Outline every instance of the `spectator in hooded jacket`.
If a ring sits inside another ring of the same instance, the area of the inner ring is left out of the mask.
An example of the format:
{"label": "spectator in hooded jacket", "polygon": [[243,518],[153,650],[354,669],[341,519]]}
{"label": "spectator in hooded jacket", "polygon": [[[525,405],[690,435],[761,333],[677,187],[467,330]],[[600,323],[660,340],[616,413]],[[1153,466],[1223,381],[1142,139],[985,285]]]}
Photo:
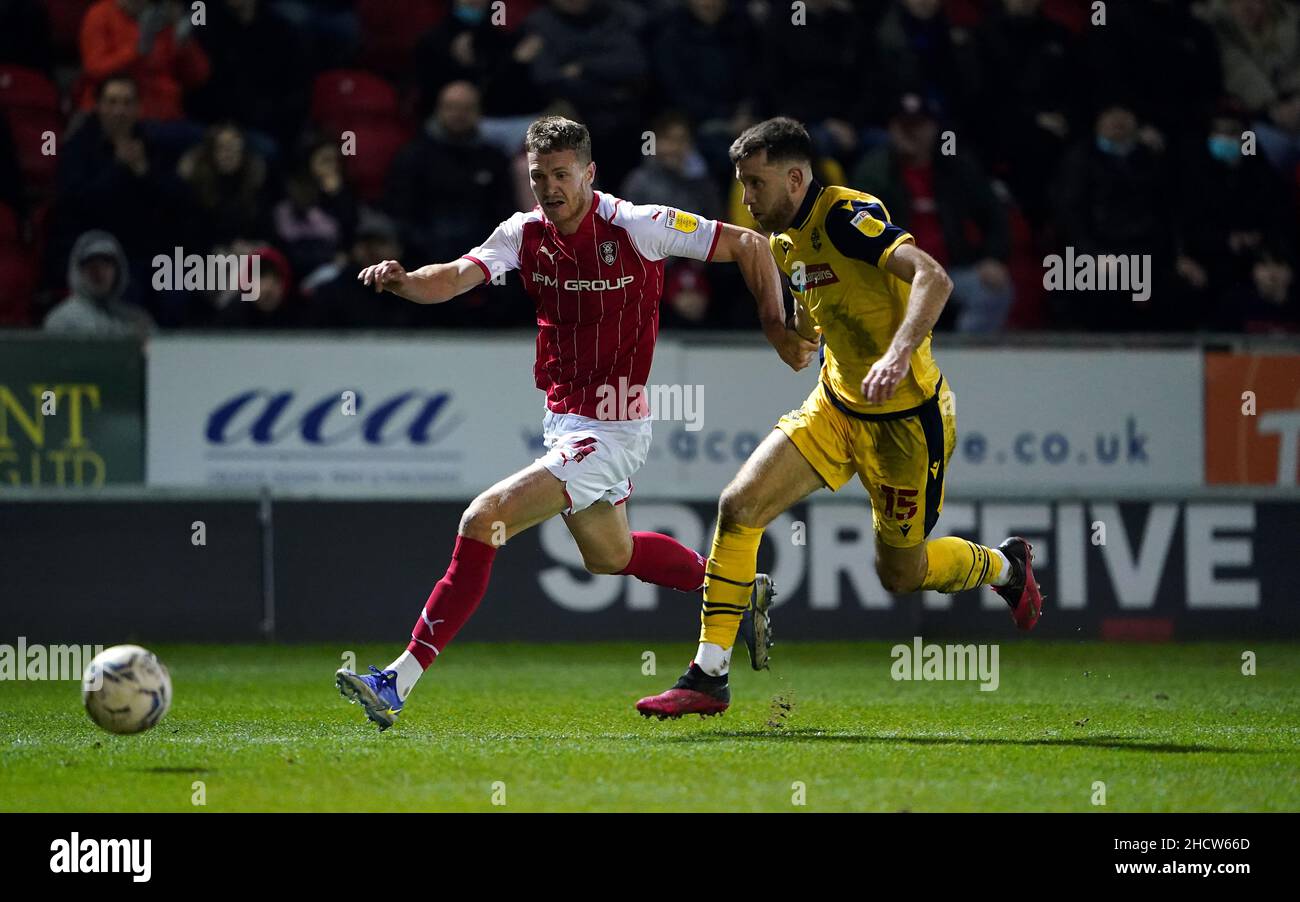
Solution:
{"label": "spectator in hooded jacket", "polygon": [[68,263],[68,282],[71,294],[52,308],[44,319],[44,330],[56,334],[100,338],[144,337],[153,330],[154,324],[148,313],[138,305],[123,299],[130,280],[129,270],[121,246],[111,234],[100,230],[92,230],[81,235],[74,244]]}

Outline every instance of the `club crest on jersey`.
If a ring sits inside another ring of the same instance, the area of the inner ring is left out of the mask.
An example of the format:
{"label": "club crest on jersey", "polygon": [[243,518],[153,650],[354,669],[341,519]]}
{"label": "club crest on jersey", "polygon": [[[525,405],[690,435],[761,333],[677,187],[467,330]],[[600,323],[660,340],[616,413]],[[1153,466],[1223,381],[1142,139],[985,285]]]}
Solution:
{"label": "club crest on jersey", "polygon": [[813,227],[810,238],[812,247],[815,251],[820,251],[822,243],[820,233],[817,227]]}
{"label": "club crest on jersey", "polygon": [[689,234],[695,232],[698,227],[698,219],[692,214],[671,208],[666,212],[665,227]]}
{"label": "club crest on jersey", "polygon": [[611,240],[600,243],[598,250],[602,261],[607,265],[613,264],[617,258],[618,244]]}

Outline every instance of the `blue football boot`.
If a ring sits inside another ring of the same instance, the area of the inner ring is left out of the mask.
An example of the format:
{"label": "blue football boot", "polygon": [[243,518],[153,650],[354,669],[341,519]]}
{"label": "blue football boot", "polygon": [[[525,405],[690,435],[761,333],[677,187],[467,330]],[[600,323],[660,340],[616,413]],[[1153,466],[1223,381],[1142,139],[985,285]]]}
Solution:
{"label": "blue football boot", "polygon": [[361,675],[346,668],[339,669],[336,673],[336,684],[342,696],[353,703],[361,703],[369,720],[378,725],[381,732],[393,726],[405,703],[398,694],[396,686],[397,670],[381,671],[371,664],[369,674]]}

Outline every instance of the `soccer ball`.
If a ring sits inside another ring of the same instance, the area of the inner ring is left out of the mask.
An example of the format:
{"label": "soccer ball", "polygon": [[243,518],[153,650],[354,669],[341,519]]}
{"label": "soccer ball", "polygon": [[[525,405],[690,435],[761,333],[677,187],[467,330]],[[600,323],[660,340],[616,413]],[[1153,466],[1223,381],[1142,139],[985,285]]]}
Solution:
{"label": "soccer ball", "polygon": [[142,732],[155,726],[170,709],[172,693],[171,680],[167,669],[152,652],[136,645],[121,645],[109,648],[97,655],[86,668],[82,683],[82,700],[89,716],[99,727],[116,734],[132,734]]}

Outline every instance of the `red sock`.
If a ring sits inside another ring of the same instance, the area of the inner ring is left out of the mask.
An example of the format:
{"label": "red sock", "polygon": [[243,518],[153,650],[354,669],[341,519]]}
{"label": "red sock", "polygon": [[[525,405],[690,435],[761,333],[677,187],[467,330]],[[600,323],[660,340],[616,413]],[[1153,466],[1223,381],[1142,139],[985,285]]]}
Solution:
{"label": "red sock", "polygon": [[632,532],[633,550],[629,563],[621,573],[634,576],[643,581],[687,592],[698,592],[704,584],[706,559],[693,550],[686,547],[670,537],[662,534],[646,532]]}
{"label": "red sock", "polygon": [[458,535],[450,564],[445,574],[435,586],[414,629],[408,649],[424,669],[428,668],[437,656],[456,634],[476,608],[485,593],[496,547],[465,536]]}

